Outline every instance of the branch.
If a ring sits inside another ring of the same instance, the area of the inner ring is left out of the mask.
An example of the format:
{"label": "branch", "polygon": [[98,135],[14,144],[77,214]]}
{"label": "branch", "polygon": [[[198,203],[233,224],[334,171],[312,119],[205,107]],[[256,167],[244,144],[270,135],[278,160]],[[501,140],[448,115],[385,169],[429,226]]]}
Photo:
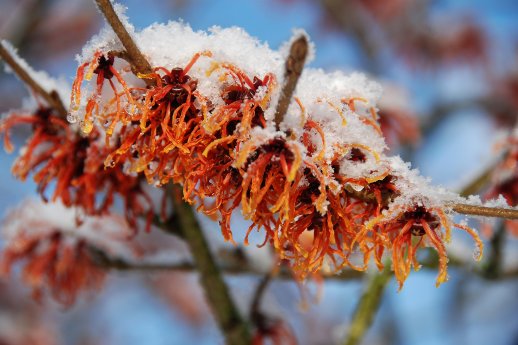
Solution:
{"label": "branch", "polygon": [[261,310],[261,302],[264,295],[268,286],[277,273],[276,266],[274,269],[264,276],[259,283],[254,294],[250,310],[250,319],[258,329],[265,328],[265,325],[267,318]]}
{"label": "branch", "polygon": [[302,72],[308,51],[308,43],[307,39],[303,34],[295,40],[294,40],[290,48],[290,52],[285,64],[285,80],[281,92],[280,98],[277,105],[275,116],[275,121],[277,129],[278,129],[288,109],[291,99],[299,78]]}
{"label": "branch", "polygon": [[136,263],[120,258],[115,258],[108,256],[105,252],[98,248],[89,245],[88,252],[96,265],[107,270],[128,271],[184,271],[189,272],[195,269],[194,265],[190,262],[184,262],[172,264]]}
{"label": "branch", "polygon": [[[111,257],[98,248],[90,246],[90,251],[95,263],[101,267],[109,270],[124,271],[168,271],[195,272],[197,267],[190,261],[185,261],[173,263],[160,263],[132,262],[122,258]],[[238,276],[249,275],[259,276],[264,275],[264,271],[259,269],[250,263],[243,256],[241,248],[233,250],[224,250],[224,252],[220,252],[218,263],[220,271],[225,274]],[[484,279],[493,280],[498,280],[518,278],[518,269],[494,272],[490,273],[487,268],[482,268],[468,271]],[[359,279],[365,276],[365,272],[349,269],[345,269],[338,273],[321,273],[321,277],[326,280],[335,281],[351,281]],[[271,276],[271,279],[276,279],[290,281],[295,279],[292,271],[285,267],[276,268],[275,274]],[[437,257],[434,256],[420,262],[422,268],[432,270],[437,269],[438,265]],[[467,263],[449,254],[449,266],[466,269]]]}
{"label": "branch", "polygon": [[[112,28],[118,37],[125,49],[127,54],[126,55],[132,65],[138,73],[144,74],[148,74],[153,72],[151,65],[140,51],[136,44],[120,20],[112,5],[110,0],[95,0],[96,3],[99,9],[103,14],[106,20]],[[150,79],[145,79],[147,83],[152,82]]]}
{"label": "branch", "polygon": [[496,217],[510,219],[518,219],[518,209],[504,208],[491,207],[471,205],[465,204],[458,204],[457,203],[448,205],[453,211],[461,214],[470,215],[490,217]]}
{"label": "branch", "polygon": [[205,291],[206,296],[212,308],[215,318],[224,334],[228,344],[250,344],[251,338],[247,324],[242,318],[233,302],[226,284],[210,250],[201,228],[196,220],[195,215],[191,207],[182,200],[182,188],[174,184],[172,187],[172,200],[175,213],[185,239],[189,246],[197,269],[200,274],[201,283]]}
{"label": "branch", "polygon": [[389,264],[387,264],[382,272],[376,274],[369,282],[360,300],[353,317],[347,337],[344,344],[347,345],[355,345],[360,343],[366,332],[368,330],[381,303],[382,296],[385,288],[392,277],[392,273]]}
{"label": "branch", "polygon": [[37,81],[33,79],[31,75],[21,66],[13,55],[9,51],[4,45],[4,43],[0,41],[0,56],[5,62],[24,83],[36,94],[37,94],[43,98],[49,107],[53,108],[61,116],[65,118],[67,114],[67,111],[62,102],[58,94],[55,90],[49,91],[45,90]]}
{"label": "branch", "polygon": [[494,233],[491,239],[490,244],[490,250],[489,259],[485,268],[483,272],[488,279],[493,279],[497,278],[502,275],[501,271],[503,258],[503,245],[505,238],[506,231],[505,226],[503,221],[501,223]]}

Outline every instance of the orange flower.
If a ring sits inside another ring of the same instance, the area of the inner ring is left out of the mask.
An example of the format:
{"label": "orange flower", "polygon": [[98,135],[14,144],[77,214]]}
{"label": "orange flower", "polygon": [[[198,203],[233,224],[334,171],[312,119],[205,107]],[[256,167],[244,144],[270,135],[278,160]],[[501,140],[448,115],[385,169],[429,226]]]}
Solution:
{"label": "orange flower", "polygon": [[[108,80],[111,88],[115,95],[115,101],[117,109],[121,108],[122,98],[112,79],[115,76],[118,82],[123,88],[127,101],[131,101],[128,92],[128,88],[124,80],[117,70],[113,66],[115,58],[112,52],[105,54],[97,51],[90,62],[85,62],[78,68],[77,75],[72,87],[71,100],[71,106],[70,113],[73,119],[79,108],[81,97],[81,85],[84,79],[89,80],[92,78],[93,74],[97,74],[95,92],[88,98],[81,126],[83,131],[88,134],[92,131],[94,127],[92,117],[100,114],[99,108],[105,79]],[[115,125],[114,121],[107,127],[107,132],[111,134]],[[85,76],[85,70],[88,66],[88,69]]]}
{"label": "orange flower", "polygon": [[[19,262],[24,262],[24,267],[21,274],[24,282],[32,288],[34,297],[39,300],[47,287],[55,300],[67,306],[72,304],[81,290],[98,290],[105,279],[105,270],[99,267],[93,262],[89,252],[89,246],[93,245],[110,253],[114,251],[114,246],[127,247],[121,241],[129,236],[130,232],[121,221],[114,218],[87,218],[81,227],[76,226],[74,209],[67,209],[61,204],[41,204],[34,202],[28,202],[9,214],[3,225],[3,232],[6,245],[3,251],[0,261],[0,273],[8,276],[13,266]],[[106,236],[90,235],[90,233],[102,232]]]}
{"label": "orange flower", "polygon": [[[189,70],[201,55],[210,55],[210,53],[201,53],[195,55],[189,64],[184,68],[175,68],[170,71],[163,68],[156,68],[152,74],[140,77],[155,80],[156,85],[147,89],[133,88],[129,89],[125,88],[126,94],[134,94],[136,98],[129,96],[130,109],[123,109],[117,106],[115,110],[98,115],[114,126],[118,123],[122,124],[122,129],[117,133],[118,147],[105,158],[105,166],[110,168],[114,167],[120,162],[128,162],[131,172],[144,173],[149,183],[162,185],[171,178],[180,179],[183,172],[181,165],[176,164],[176,160],[181,160],[183,155],[189,155],[204,137],[201,132],[199,110],[194,106],[198,95],[196,91],[197,81],[187,74]],[[107,136],[112,136],[112,131],[107,131]],[[115,100],[119,97],[115,92]]]}
{"label": "orange flower", "polygon": [[[14,175],[24,181],[30,173],[34,174],[34,180],[38,185],[38,191],[44,200],[48,200],[45,193],[50,183],[55,182],[55,186],[51,201],[61,200],[66,206],[80,206],[87,214],[94,215],[107,214],[114,202],[115,196],[121,196],[124,201],[127,221],[135,229],[137,225],[137,217],[144,214],[147,218],[147,227],[149,227],[153,216],[150,197],[143,191],[138,177],[129,176],[123,173],[121,169],[104,170],[103,162],[110,149],[96,142],[99,136],[98,131],[92,131],[87,137],[82,137],[71,128],[69,124],[46,108],[41,108],[33,114],[13,114],[4,120],[0,125],[0,133],[4,133],[5,149],[11,152],[13,148],[9,138],[10,129],[14,126],[27,123],[32,124],[33,132],[20,156],[16,160],[12,169]],[[103,195],[103,200],[99,202],[99,195]]]}
{"label": "orange flower", "polygon": [[[300,128],[274,132],[265,114],[272,111],[270,101],[278,87],[275,76],[267,72],[263,77],[251,75],[233,64],[216,60],[211,52],[201,52],[194,55],[186,66],[169,69],[157,66],[151,74],[138,77],[154,80],[154,84],[145,88],[123,86],[123,91],[114,90],[111,99],[99,103],[93,119],[110,124],[106,132],[106,143],[115,143],[115,147],[105,158],[105,167],[125,166],[129,172],[145,174],[149,183],[160,186],[170,181],[183,184],[184,199],[209,216],[218,216],[224,238],[233,242],[230,220],[234,211],[240,206],[244,216],[252,222],[244,241],[246,245],[252,230],[264,231],[264,244],[270,244],[292,267],[296,276],[302,279],[321,270],[339,270],[346,266],[365,271],[372,255],[379,269],[383,267],[384,254],[391,251],[395,273],[400,284],[405,280],[412,265],[416,268],[415,250],[428,243],[438,251],[440,259],[438,284],[446,279],[446,253],[444,242],[449,240],[450,222],[441,207],[416,206],[412,205],[394,207],[390,204],[405,193],[397,187],[400,176],[392,169],[390,160],[383,156],[384,143],[376,108],[365,98],[357,96],[340,98],[338,102],[322,97],[315,98],[312,105],[304,105],[301,99],[295,98],[301,113]],[[342,139],[340,129],[351,127],[360,128],[361,135]],[[211,60],[204,74],[192,68],[202,56]],[[205,91],[207,83],[211,83],[210,98],[197,89],[199,83]],[[363,263],[355,264],[352,255],[357,250],[363,257]],[[477,236],[471,229],[456,223],[457,228],[469,231],[481,246]],[[94,56],[99,66],[109,65],[109,75],[113,63],[102,61]],[[335,126],[339,127],[332,136],[325,132]],[[374,144],[364,138],[363,134],[373,136]],[[82,65],[78,71],[78,81],[82,78]],[[321,119],[316,111],[327,112]],[[419,237],[416,245],[412,239]],[[443,235],[441,225],[446,231]]]}
{"label": "orange flower", "polygon": [[[355,239],[365,258],[363,262],[368,262],[371,254],[388,249],[392,250],[392,265],[397,280],[401,289],[411,269],[418,270],[420,266],[416,258],[416,253],[419,248],[429,245],[437,251],[439,258],[439,272],[436,282],[437,286],[447,280],[447,265],[448,261],[445,243],[450,241],[452,226],[468,232],[473,237],[477,246],[476,259],[481,260],[483,245],[477,233],[466,225],[458,224],[451,224],[448,218],[442,209],[438,207],[427,208],[417,205],[408,205],[404,207],[396,207],[387,214],[382,214],[366,222],[362,230]],[[378,255],[378,266],[383,267]]]}

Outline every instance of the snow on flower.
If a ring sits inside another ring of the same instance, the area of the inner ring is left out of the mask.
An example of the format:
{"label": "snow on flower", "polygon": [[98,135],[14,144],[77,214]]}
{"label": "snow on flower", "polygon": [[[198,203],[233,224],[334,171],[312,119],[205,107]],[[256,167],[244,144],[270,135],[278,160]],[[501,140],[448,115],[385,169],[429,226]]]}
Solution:
{"label": "snow on flower", "polygon": [[[281,124],[274,123],[275,106],[282,86],[286,49],[272,50],[238,28],[211,28],[208,32],[194,31],[184,23],[172,22],[167,24],[155,24],[141,31],[127,25],[138,46],[154,68],[151,74],[136,74],[126,60],[120,43],[111,29],[106,28],[83,49],[71,95],[70,120],[81,119],[81,128],[86,138],[96,135],[104,136],[104,151],[100,152],[107,172],[117,169],[133,175],[142,173],[150,184],[161,186],[171,181],[183,185],[185,199],[207,215],[218,216],[224,239],[234,242],[229,220],[237,208],[253,223],[248,231],[262,231],[265,244],[272,245],[300,279],[331,265],[337,271],[347,266],[364,271],[372,256],[381,269],[385,252],[391,252],[393,269],[400,284],[404,282],[411,266],[418,267],[414,253],[419,247],[430,246],[436,249],[440,258],[438,285],[446,280],[446,248],[451,228],[456,226],[474,236],[481,253],[481,243],[476,232],[466,226],[452,223],[448,214],[447,202],[463,200],[456,195],[434,187],[398,158],[388,156],[376,105],[382,88],[361,74],[327,73],[319,69],[305,68],[287,114]],[[352,263],[352,253],[363,255],[363,264]]]}

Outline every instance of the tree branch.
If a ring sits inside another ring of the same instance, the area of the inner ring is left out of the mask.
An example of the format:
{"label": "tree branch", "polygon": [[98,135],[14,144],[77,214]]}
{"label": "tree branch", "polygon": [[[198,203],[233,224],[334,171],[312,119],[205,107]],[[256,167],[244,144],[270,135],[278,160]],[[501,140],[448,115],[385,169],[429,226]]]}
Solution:
{"label": "tree branch", "polygon": [[294,40],[290,48],[290,52],[285,64],[285,78],[276,110],[275,117],[276,128],[278,129],[287,111],[299,78],[302,72],[308,51],[308,43],[307,39],[303,34],[295,40]]}
{"label": "tree branch", "polygon": [[[137,72],[144,74],[148,74],[153,72],[151,65],[143,55],[119,18],[112,5],[110,0],[95,0],[96,3],[99,9],[103,14],[105,18],[116,34],[127,52],[126,56]],[[152,82],[152,79],[145,79],[147,83]]]}
{"label": "tree branch", "polygon": [[490,217],[496,217],[510,219],[518,219],[518,209],[504,208],[490,207],[455,203],[448,205],[453,211],[461,214],[470,215]]}
{"label": "tree branch", "polygon": [[0,56],[5,62],[24,83],[36,94],[40,96],[44,99],[48,106],[54,109],[61,116],[65,118],[67,114],[67,111],[62,102],[58,94],[55,90],[47,91],[35,80],[32,77],[17,61],[15,57],[11,54],[2,41],[0,41]]}
{"label": "tree branch", "polygon": [[268,286],[276,274],[277,271],[275,266],[273,270],[272,270],[261,279],[257,287],[252,300],[250,311],[250,318],[251,320],[257,328],[264,328],[264,324],[266,323],[266,317],[261,310],[261,302],[264,295],[266,291]]}
{"label": "tree branch", "polygon": [[[109,258],[104,252],[102,257],[96,252],[93,257],[96,264],[101,267],[109,270],[122,271],[133,271],[138,272],[145,271],[149,272],[166,271],[189,272],[196,273],[197,269],[195,265],[189,261],[184,261],[176,263],[138,263],[130,262],[120,258]],[[248,264],[243,264],[239,265],[234,263],[225,262],[220,264],[219,269],[221,273],[232,276],[241,276],[248,275],[259,276],[265,273]],[[322,276],[325,280],[340,281],[353,281],[364,277],[364,272],[349,270],[345,270],[337,274],[326,274]],[[293,273],[286,269],[282,269],[272,279],[276,279],[288,281],[294,281]]]}
{"label": "tree branch", "polygon": [[[90,247],[90,251],[95,263],[101,267],[109,270],[124,271],[165,271],[196,272],[196,266],[190,261],[185,261],[173,263],[158,263],[134,262],[128,261],[122,258],[111,257],[98,248]],[[248,262],[243,256],[240,248],[233,250],[225,250],[220,256],[226,258],[218,260],[218,266],[220,271],[226,275],[233,275],[238,276],[247,275],[262,276],[264,272]],[[518,278],[518,268],[513,270],[509,270],[502,272],[501,270],[489,272],[487,267],[468,271],[484,279],[493,280],[501,280]],[[350,269],[345,269],[338,273],[321,273],[321,277],[326,280],[335,281],[351,281],[359,279],[365,276],[365,272],[357,271]],[[278,269],[272,274],[270,279],[276,279],[290,281],[295,279],[294,274],[287,268],[283,267]],[[437,269],[438,265],[437,257],[434,257],[424,260],[420,263],[423,268],[431,270]],[[463,269],[467,266],[465,262],[449,254],[449,266]]]}
{"label": "tree branch", "polygon": [[182,188],[174,184],[172,187],[172,200],[174,209],[184,237],[190,248],[196,267],[200,274],[201,283],[205,291],[206,296],[213,310],[215,318],[224,334],[228,344],[250,344],[251,338],[247,324],[242,318],[233,302],[228,289],[206,241],[201,228],[196,220],[194,212],[191,207],[182,200]]}
{"label": "tree branch", "polygon": [[376,274],[369,282],[360,300],[353,317],[348,334],[344,343],[346,345],[354,345],[359,344],[372,323],[375,315],[381,303],[383,293],[392,276],[390,264],[387,264],[382,272]]}
{"label": "tree branch", "polygon": [[503,245],[505,238],[506,231],[504,222],[502,221],[494,232],[492,237],[490,241],[490,247],[489,258],[483,271],[484,275],[489,279],[493,279],[497,278],[502,275],[501,268],[502,270],[503,252]]}

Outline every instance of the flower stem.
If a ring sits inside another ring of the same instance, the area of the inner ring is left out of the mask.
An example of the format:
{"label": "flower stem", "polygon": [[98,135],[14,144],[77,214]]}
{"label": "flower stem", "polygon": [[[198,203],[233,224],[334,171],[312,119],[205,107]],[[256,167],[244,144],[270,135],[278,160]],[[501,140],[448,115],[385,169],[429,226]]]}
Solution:
{"label": "flower stem", "polygon": [[378,273],[369,281],[356,309],[349,330],[349,332],[344,343],[346,345],[355,345],[360,343],[373,321],[375,315],[380,305],[385,287],[386,287],[392,276],[390,264],[387,264],[382,272]]}
{"label": "flower stem", "polygon": [[43,88],[37,81],[33,79],[31,75],[18,63],[16,59],[9,51],[4,45],[4,43],[0,41],[0,56],[5,62],[24,83],[36,94],[40,96],[44,99],[48,106],[52,108],[61,116],[65,118],[67,114],[67,111],[62,102],[58,94],[55,90],[48,91]]}
{"label": "flower stem", "polygon": [[280,98],[277,105],[275,116],[275,121],[277,129],[278,129],[287,111],[299,78],[302,72],[308,51],[308,43],[307,39],[303,34],[295,40],[294,40],[290,48],[290,52],[285,64],[285,80],[281,92]]}

